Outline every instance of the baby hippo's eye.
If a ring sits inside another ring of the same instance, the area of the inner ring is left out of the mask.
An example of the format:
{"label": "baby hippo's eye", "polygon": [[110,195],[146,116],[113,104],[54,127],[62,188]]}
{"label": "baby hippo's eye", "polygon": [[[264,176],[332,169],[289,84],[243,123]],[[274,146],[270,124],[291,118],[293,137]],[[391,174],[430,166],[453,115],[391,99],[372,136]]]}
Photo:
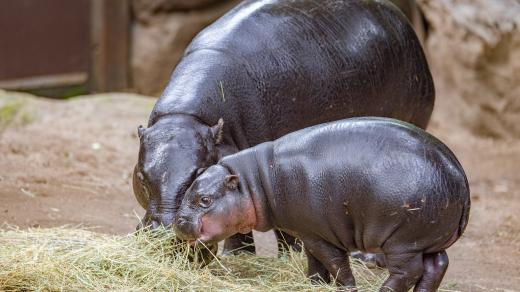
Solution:
{"label": "baby hippo's eye", "polygon": [[199,201],[199,205],[202,207],[207,208],[211,205],[212,201],[212,199],[211,198],[206,196],[202,196]]}

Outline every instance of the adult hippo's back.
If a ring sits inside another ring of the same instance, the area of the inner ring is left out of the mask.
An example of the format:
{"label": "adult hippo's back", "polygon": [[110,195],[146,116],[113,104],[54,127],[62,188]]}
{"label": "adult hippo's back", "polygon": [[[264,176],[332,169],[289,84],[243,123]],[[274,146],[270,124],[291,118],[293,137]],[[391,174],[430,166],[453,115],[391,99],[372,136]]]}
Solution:
{"label": "adult hippo's back", "polygon": [[[274,140],[287,133],[316,124],[356,116],[381,116],[401,119],[425,129],[434,106],[434,86],[425,56],[413,29],[402,13],[389,2],[381,0],[334,0],[314,1],[270,0],[266,1],[245,1],[200,33],[188,47],[183,58],[176,68],[168,85],[151,114],[148,129],[140,129],[141,144],[138,163],[134,172],[134,189],[137,199],[147,211],[143,223],[152,227],[171,224],[185,191],[197,175],[197,170],[214,164],[221,157],[269,140]],[[235,248],[237,244],[229,243],[226,248]]]}

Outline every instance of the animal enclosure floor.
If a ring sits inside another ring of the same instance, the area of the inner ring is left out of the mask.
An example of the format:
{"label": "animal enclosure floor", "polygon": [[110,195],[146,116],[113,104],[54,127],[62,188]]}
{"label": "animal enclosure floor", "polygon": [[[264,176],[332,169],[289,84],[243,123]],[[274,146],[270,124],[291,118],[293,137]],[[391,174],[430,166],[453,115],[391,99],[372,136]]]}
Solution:
{"label": "animal enclosure floor", "polygon": [[[137,158],[138,141],[136,131],[138,124],[145,124],[155,99],[129,94],[111,94],[97,95],[65,101],[55,101],[0,91],[0,222],[24,227],[33,226],[50,227],[68,224],[95,227],[101,232],[122,234],[134,231],[139,217],[144,213],[133,197],[131,186],[131,172]],[[443,140],[456,154],[465,168],[471,185],[472,205],[470,221],[464,237],[448,250],[451,262],[445,282],[456,284],[453,290],[470,291],[519,291],[520,281],[520,140],[496,140],[478,137],[451,123],[449,117],[442,114],[442,109],[451,106],[445,97],[438,99],[433,120],[429,130]],[[260,253],[266,255],[275,255],[274,236],[269,233],[260,235],[258,242]]]}

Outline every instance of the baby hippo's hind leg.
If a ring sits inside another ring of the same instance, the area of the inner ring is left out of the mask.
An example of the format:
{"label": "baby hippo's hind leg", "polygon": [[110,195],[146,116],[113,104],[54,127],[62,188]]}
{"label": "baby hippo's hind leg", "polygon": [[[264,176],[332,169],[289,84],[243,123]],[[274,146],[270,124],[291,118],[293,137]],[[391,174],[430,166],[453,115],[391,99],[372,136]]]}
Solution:
{"label": "baby hippo's hind leg", "polygon": [[386,292],[406,292],[411,288],[419,281],[423,274],[424,269],[423,264],[423,253],[399,253],[397,254],[385,254],[386,262],[390,275],[384,283],[380,290]]}
{"label": "baby hippo's hind leg", "polygon": [[423,258],[424,271],[423,275],[418,284],[414,287],[414,292],[430,292],[437,291],[448,268],[449,260],[446,251],[442,251],[432,254],[425,254]]}
{"label": "baby hippo's hind leg", "polygon": [[[349,260],[348,252],[340,249],[333,245],[321,239],[303,239],[304,245],[306,252],[312,256],[309,263],[313,265],[312,261],[316,260],[319,261],[322,265],[336,280],[337,285],[346,288],[355,288],[355,282],[350,265]],[[311,272],[315,274],[317,270],[321,277],[324,273],[322,267],[314,271],[309,270],[309,276],[312,276]]]}

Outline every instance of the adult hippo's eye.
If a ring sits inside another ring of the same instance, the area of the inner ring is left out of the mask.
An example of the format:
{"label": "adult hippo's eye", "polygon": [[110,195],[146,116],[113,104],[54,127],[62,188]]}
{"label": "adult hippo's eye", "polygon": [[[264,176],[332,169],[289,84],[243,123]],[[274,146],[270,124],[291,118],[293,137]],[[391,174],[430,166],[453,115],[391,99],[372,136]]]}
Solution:
{"label": "adult hippo's eye", "polygon": [[212,199],[210,197],[206,196],[202,196],[199,201],[199,205],[204,208],[208,208],[211,204],[212,203]]}

